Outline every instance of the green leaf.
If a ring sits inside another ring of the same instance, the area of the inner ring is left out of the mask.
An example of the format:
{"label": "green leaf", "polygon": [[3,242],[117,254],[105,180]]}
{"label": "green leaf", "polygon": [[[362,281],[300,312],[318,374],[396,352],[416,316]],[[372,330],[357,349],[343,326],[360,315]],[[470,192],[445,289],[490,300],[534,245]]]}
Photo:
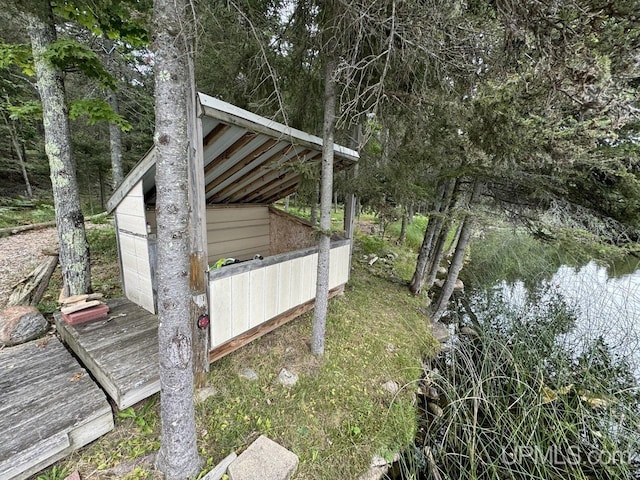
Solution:
{"label": "green leaf", "polygon": [[32,53],[29,45],[23,44],[14,44],[0,43],[0,68],[7,68],[11,66],[18,66],[26,75],[31,76],[35,75]]}
{"label": "green leaf", "polygon": [[42,107],[39,101],[34,100],[25,103],[19,106],[7,106],[10,113],[10,117],[12,120],[29,119],[40,119],[42,116]]}
{"label": "green leaf", "polygon": [[107,102],[101,99],[93,98],[73,101],[70,105],[69,117],[73,120],[86,116],[89,125],[94,125],[100,122],[106,122],[115,124],[123,131],[128,131],[132,128],[130,123],[112,109]]}
{"label": "green leaf", "polygon": [[112,89],[116,89],[116,81],[106,70],[97,55],[88,47],[73,40],[67,39],[60,39],[49,45],[45,54],[45,58],[57,67],[65,71],[80,71],[88,77],[97,80],[104,86]]}

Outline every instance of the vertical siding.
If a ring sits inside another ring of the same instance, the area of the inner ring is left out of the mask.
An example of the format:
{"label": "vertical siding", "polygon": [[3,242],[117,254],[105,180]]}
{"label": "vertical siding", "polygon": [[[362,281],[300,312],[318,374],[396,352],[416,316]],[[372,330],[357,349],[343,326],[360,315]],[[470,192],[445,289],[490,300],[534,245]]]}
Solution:
{"label": "vertical siding", "polygon": [[[275,264],[259,268],[222,278],[213,278],[210,282],[210,304],[212,325],[211,332],[211,346],[214,348],[239,335],[297,306],[312,300],[315,296],[318,253],[308,255],[291,259]],[[350,245],[345,245],[331,249],[330,263],[330,288],[335,288],[347,282],[349,274],[349,261]]]}
{"label": "vertical siding", "polygon": [[155,313],[155,308],[152,284],[152,272],[147,241],[146,218],[142,188],[142,184],[140,181],[121,202],[116,209],[119,245],[125,296],[152,313]]}
{"label": "vertical siding", "polygon": [[269,210],[267,206],[219,206],[207,208],[207,225],[208,259],[209,264],[214,264],[219,258],[237,258],[241,260],[251,259],[254,255],[259,254],[267,257],[270,253],[270,239]]}

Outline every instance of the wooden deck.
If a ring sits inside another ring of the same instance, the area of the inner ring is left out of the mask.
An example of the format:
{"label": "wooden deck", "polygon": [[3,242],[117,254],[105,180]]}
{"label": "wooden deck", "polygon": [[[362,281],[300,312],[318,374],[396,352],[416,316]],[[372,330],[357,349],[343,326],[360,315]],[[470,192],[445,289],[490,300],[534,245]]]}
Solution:
{"label": "wooden deck", "polygon": [[111,310],[107,319],[74,326],[67,325],[59,314],[55,315],[57,329],[62,338],[76,354],[121,410],[126,408],[152,395],[160,390],[158,363],[157,317],[126,299],[122,298],[107,302]]}
{"label": "wooden deck", "polygon": [[79,448],[110,431],[114,426],[111,408],[104,394],[56,337],[49,337],[44,340],[38,340],[19,346],[0,350],[0,429],[2,440],[0,444],[0,480],[18,480],[27,478]]}

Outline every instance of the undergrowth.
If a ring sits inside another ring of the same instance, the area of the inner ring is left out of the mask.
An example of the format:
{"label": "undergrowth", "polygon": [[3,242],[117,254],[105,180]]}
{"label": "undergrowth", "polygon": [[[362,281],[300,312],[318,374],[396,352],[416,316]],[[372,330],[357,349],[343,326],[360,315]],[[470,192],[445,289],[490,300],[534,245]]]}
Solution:
{"label": "undergrowth", "polygon": [[[416,385],[422,371],[421,357],[434,354],[436,344],[427,327],[420,299],[411,296],[403,283],[415,254],[403,248],[383,242],[378,245],[378,254],[388,260],[369,266],[360,245],[355,249],[351,279],[344,294],[331,300],[328,313],[325,356],[321,361],[310,354],[311,314],[304,315],[212,364],[208,384],[214,391],[213,395],[196,406],[198,446],[209,470],[232,451],[241,452],[262,433],[297,454],[301,460],[295,479],[323,479],[356,478],[367,470],[374,454],[389,459],[414,440],[417,426]],[[85,474],[92,472],[108,474],[116,466],[153,452],[159,445],[159,400],[157,395],[117,415],[115,430],[63,462],[64,467]],[[283,367],[299,376],[298,383],[289,389],[274,380]],[[127,478],[155,478],[156,473],[138,465]],[[249,367],[259,375],[257,380],[249,381],[238,374]],[[109,242],[110,229],[93,237],[93,243]],[[390,391],[383,386],[388,382],[395,382],[398,392]],[[103,252],[111,251],[105,244]],[[118,271],[112,261],[111,268]]]}

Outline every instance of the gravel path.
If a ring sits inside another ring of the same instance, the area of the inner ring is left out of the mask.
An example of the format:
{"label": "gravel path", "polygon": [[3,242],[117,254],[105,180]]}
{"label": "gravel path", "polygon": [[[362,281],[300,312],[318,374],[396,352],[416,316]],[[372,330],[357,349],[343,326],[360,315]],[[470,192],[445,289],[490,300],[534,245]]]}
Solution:
{"label": "gravel path", "polygon": [[0,307],[5,306],[11,292],[11,287],[44,260],[46,256],[42,254],[42,250],[57,249],[57,233],[55,227],[46,229],[32,231],[0,238]]}

